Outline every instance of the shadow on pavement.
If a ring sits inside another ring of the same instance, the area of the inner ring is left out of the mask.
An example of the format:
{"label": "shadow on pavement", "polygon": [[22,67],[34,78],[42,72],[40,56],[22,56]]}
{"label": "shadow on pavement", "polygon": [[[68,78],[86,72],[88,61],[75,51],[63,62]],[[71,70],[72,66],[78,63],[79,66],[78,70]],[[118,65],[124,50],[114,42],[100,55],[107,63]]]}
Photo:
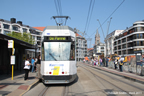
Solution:
{"label": "shadow on pavement", "polygon": [[9,91],[0,91],[0,96],[5,96],[9,94],[10,93],[12,92]]}
{"label": "shadow on pavement", "polygon": [[[0,76],[0,80],[4,80],[5,79],[13,77],[12,76],[11,72],[10,74],[4,74]],[[19,72],[21,71],[14,71],[14,76],[16,76],[24,74],[24,69],[23,71]],[[21,79],[23,77],[22,75]],[[19,78],[19,77],[18,76],[18,78]]]}
{"label": "shadow on pavement", "polygon": [[0,83],[0,85],[22,85],[24,83],[19,83],[13,82],[15,83]]}

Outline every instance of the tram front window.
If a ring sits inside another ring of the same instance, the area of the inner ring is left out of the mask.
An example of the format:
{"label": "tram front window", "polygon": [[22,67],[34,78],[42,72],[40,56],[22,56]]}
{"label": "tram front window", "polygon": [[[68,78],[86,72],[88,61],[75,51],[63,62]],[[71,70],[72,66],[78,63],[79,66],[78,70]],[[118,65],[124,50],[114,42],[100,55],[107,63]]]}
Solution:
{"label": "tram front window", "polygon": [[66,61],[70,60],[70,52],[71,42],[44,42],[44,53],[45,61]]}

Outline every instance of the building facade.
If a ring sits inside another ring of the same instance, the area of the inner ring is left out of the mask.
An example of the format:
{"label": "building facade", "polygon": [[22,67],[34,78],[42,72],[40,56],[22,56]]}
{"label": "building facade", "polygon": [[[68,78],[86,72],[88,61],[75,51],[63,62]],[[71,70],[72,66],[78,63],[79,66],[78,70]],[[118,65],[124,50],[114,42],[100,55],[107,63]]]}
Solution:
{"label": "building facade", "polygon": [[[40,43],[42,31],[34,28],[27,25],[25,25],[21,22],[23,21],[17,21],[17,23],[15,18],[11,18],[10,21],[2,19],[0,19],[0,32],[1,34],[5,34],[6,35],[8,33],[14,32],[19,33],[24,33],[22,32],[30,33],[33,39],[35,40],[34,45],[34,47],[37,43],[37,52],[40,53],[41,47]],[[26,50],[28,57],[35,57],[35,49],[26,49]]]}
{"label": "building facade", "polygon": [[100,41],[100,36],[98,30],[97,31],[95,37],[95,45],[93,47],[94,51],[93,49],[93,54],[98,55],[105,54],[105,44],[101,42]]}
{"label": "building facade", "polygon": [[87,41],[84,37],[80,36],[77,32],[76,35],[76,60],[78,61],[82,61],[83,60],[86,55],[87,57]]}
{"label": "building facade", "polygon": [[114,40],[115,36],[120,34],[120,33],[124,31],[125,30],[116,30],[107,35],[104,41],[105,41],[106,48],[105,52],[106,50],[105,54],[106,52],[105,56],[111,56],[109,55],[114,54]]}
{"label": "building facade", "polygon": [[115,37],[114,42],[114,53],[118,54],[119,55],[134,55],[134,51],[137,50],[143,50],[144,48],[144,20],[140,21],[138,21],[132,24],[134,25],[130,27],[125,30],[120,34]]}

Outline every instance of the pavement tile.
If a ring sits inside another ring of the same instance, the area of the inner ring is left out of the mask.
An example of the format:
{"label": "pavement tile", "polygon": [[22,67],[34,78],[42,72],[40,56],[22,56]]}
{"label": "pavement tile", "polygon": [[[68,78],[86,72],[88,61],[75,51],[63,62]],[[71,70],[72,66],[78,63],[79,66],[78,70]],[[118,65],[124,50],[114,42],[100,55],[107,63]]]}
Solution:
{"label": "pavement tile", "polygon": [[26,89],[30,86],[26,85],[21,85],[21,87],[20,85],[18,89],[24,90],[28,90]]}
{"label": "pavement tile", "polygon": [[12,75],[2,75],[0,79],[0,96],[18,96],[27,90],[29,87],[30,86],[33,84],[37,83],[38,81],[39,80],[35,79],[36,73],[31,73],[30,71],[29,76],[29,78],[27,79],[30,79],[25,81],[24,78],[24,72],[22,73],[17,72],[16,74],[16,71],[13,79],[12,81],[11,76]]}
{"label": "pavement tile", "polygon": [[16,90],[6,96],[18,96],[26,90],[16,89],[18,90]]}

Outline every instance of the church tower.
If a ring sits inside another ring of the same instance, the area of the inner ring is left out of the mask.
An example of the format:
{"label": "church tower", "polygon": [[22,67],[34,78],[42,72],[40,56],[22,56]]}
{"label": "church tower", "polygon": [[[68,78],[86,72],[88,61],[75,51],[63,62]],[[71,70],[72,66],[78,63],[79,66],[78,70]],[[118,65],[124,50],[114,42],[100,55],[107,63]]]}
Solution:
{"label": "church tower", "polygon": [[98,30],[97,31],[95,37],[95,45],[96,45],[100,43],[100,36]]}

